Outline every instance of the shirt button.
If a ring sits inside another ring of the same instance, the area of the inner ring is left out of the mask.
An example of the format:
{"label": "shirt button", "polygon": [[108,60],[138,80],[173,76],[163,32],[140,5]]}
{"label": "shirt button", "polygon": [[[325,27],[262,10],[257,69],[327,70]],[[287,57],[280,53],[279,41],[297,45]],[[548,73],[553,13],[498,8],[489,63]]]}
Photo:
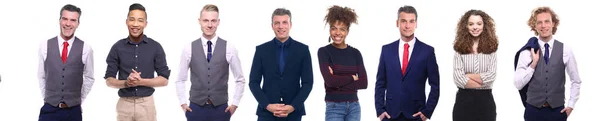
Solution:
{"label": "shirt button", "polygon": [[139,56],[135,55],[135,59],[136,58]]}

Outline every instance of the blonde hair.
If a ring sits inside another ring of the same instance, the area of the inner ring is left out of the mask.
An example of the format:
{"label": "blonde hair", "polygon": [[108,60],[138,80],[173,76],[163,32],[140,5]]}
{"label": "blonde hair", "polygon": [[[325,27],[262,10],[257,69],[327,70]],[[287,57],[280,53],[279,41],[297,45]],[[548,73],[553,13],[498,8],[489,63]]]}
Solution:
{"label": "blonde hair", "polygon": [[539,7],[533,10],[530,17],[528,21],[528,24],[530,27],[532,29],[530,30],[535,32],[535,35],[539,35],[539,33],[535,30],[537,19],[536,15],[543,13],[550,13],[552,17],[552,21],[554,24],[553,28],[552,29],[552,34],[555,34],[557,30],[557,26],[559,25],[560,21],[557,15],[550,7],[545,6],[543,7]]}
{"label": "blonde hair", "polygon": [[204,11],[208,12],[213,11],[218,13],[219,11],[218,7],[216,5],[212,4],[208,4],[206,5],[205,5],[201,11],[202,12],[206,12]]}

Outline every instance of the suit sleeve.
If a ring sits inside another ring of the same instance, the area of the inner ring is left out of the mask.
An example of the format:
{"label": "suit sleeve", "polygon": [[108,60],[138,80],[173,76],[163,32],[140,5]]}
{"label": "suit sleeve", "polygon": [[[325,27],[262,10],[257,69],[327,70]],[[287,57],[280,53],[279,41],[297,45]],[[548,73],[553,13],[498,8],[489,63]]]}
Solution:
{"label": "suit sleeve", "polygon": [[377,116],[379,116],[384,112],[386,112],[385,101],[386,90],[387,81],[386,76],[386,72],[384,52],[384,47],[382,47],[382,50],[380,56],[377,74],[376,74],[375,95],[374,99],[376,111]]}
{"label": "suit sleeve", "polygon": [[303,64],[301,72],[301,86],[300,90],[292,102],[291,105],[296,109],[302,108],[304,103],[311,91],[313,86],[313,80],[312,61],[311,57],[310,52],[307,46],[306,46],[303,51],[303,57],[302,64]]}
{"label": "suit sleeve", "polygon": [[438,102],[440,90],[439,85],[440,78],[439,75],[439,71],[435,55],[435,53],[434,49],[430,49],[432,51],[427,63],[427,71],[428,81],[430,86],[430,90],[428,98],[426,103],[426,107],[422,110],[421,111],[427,118],[431,118],[432,115]]}
{"label": "suit sleeve", "polygon": [[253,95],[259,104],[259,108],[264,109],[266,109],[267,105],[270,104],[270,103],[266,95],[262,90],[260,86],[262,81],[263,75],[263,68],[261,60],[261,52],[259,47],[256,47],[256,48],[253,60],[249,77],[249,87]]}

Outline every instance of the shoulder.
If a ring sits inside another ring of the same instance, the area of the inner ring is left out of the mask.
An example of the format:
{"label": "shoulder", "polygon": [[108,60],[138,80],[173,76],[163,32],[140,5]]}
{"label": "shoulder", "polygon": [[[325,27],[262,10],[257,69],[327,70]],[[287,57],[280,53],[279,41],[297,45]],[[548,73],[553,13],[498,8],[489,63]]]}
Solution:
{"label": "shoulder", "polygon": [[434,49],[434,47],[428,44],[423,42],[418,39],[417,38],[415,44],[419,44],[420,47],[424,49],[433,51]]}

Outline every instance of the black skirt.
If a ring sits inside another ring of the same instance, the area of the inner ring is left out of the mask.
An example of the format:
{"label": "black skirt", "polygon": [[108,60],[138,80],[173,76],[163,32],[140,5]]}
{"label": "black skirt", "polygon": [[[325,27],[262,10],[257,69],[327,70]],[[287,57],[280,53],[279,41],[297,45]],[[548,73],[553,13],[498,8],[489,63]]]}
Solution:
{"label": "black skirt", "polygon": [[457,93],[453,111],[453,121],[496,121],[496,107],[494,99],[492,93],[492,89],[459,89]]}

